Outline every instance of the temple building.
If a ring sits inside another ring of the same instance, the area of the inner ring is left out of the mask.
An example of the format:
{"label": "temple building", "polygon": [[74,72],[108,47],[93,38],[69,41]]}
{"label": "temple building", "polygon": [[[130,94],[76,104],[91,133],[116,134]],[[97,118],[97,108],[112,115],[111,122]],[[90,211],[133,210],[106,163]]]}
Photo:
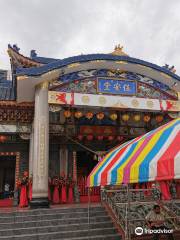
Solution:
{"label": "temple building", "polygon": [[41,57],[37,55],[35,50],[31,50],[30,57],[23,56],[16,45],[9,45],[8,50],[11,66],[11,73],[0,69],[0,192],[3,192],[5,183],[9,183],[12,192],[18,180],[24,171],[28,171],[33,178],[33,193],[32,206],[48,206],[48,177],[59,176],[62,172],[67,176],[71,175],[76,182],[82,177],[86,178],[90,172],[105,153],[117,145],[139,136],[179,116],[180,108],[180,76],[176,75],[174,67],[169,65],[161,66],[128,56],[120,45],[116,46],[112,53],[104,54],[91,54],[75,56],[63,59],[56,59]]}

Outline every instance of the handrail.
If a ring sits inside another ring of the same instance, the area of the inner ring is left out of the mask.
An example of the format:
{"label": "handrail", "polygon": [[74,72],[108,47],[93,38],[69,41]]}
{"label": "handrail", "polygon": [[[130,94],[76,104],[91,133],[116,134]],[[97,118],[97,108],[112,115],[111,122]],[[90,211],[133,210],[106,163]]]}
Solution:
{"label": "handrail", "polygon": [[[148,228],[147,224],[145,220],[145,217],[150,210],[151,210],[153,205],[159,203],[160,201],[160,194],[158,194],[158,189],[129,189],[129,195],[130,195],[127,199],[127,190],[125,189],[109,190],[111,189],[102,188],[101,191],[101,200],[107,204],[111,209],[114,214],[116,221],[120,226],[124,232],[127,230],[127,224],[128,226],[128,231],[130,232],[130,236],[135,233],[134,232],[136,227]],[[180,216],[174,216],[167,211],[167,209],[163,209],[164,214],[165,213],[169,215],[166,219],[167,224],[175,229],[176,229],[180,230]],[[128,203],[129,205],[128,199],[130,199],[130,205],[129,212],[127,215],[128,207]],[[147,197],[143,195],[147,194],[147,191],[149,191],[149,195]],[[129,217],[127,220],[127,216]],[[128,221],[128,225],[127,223],[126,221]],[[156,195],[153,194],[156,193]]]}

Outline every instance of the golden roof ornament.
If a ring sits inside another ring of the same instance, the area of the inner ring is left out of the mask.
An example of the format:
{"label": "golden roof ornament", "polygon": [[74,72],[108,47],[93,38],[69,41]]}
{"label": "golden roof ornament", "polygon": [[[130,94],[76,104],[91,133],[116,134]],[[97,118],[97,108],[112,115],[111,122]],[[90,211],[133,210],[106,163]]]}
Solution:
{"label": "golden roof ornament", "polygon": [[123,46],[122,46],[119,44],[115,46],[114,51],[110,54],[114,55],[123,56],[128,56],[123,50]]}

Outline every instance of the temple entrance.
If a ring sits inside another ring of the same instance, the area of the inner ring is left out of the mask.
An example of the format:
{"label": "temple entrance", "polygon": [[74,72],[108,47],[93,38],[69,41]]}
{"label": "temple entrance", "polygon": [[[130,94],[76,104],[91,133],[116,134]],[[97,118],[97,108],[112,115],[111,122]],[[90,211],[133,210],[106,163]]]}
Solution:
{"label": "temple entrance", "polygon": [[[98,159],[91,153],[87,151],[80,151],[78,152],[77,153],[77,179],[78,187],[80,194],[80,202],[88,202],[88,190],[86,186],[87,177],[96,165],[98,163]],[[91,191],[91,202],[99,202],[100,200],[100,188],[98,187],[94,187]]]}
{"label": "temple entrance", "polygon": [[16,160],[16,156],[0,156],[0,197],[1,199],[11,197],[9,196],[13,196],[13,194],[15,183],[15,176]]}
{"label": "temple entrance", "polygon": [[94,155],[91,153],[87,151],[80,151],[78,152],[77,153],[77,172],[78,178],[84,176],[82,177],[87,177],[98,162],[97,159],[94,159]]}

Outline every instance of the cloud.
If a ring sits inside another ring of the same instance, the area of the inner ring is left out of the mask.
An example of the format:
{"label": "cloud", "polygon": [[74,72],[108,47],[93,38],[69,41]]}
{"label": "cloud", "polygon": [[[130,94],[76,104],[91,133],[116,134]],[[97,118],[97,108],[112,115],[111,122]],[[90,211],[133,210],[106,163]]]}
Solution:
{"label": "cloud", "polygon": [[33,0],[29,1],[21,0],[16,1],[12,0],[0,0],[0,68],[9,68],[8,57],[6,51],[8,43],[17,43],[24,55],[29,55],[30,49],[36,49],[39,55],[49,57],[62,58],[83,53],[96,53],[101,52],[106,53],[111,52],[116,44],[121,43],[126,51],[130,56],[146,60],[161,65],[167,63],[171,65],[175,65],[177,72],[180,72],[180,66],[178,60],[178,54],[180,51],[180,33],[178,30],[180,27],[180,16],[178,12],[180,8],[180,1],[176,0],[171,1],[159,0],[85,0]]}

